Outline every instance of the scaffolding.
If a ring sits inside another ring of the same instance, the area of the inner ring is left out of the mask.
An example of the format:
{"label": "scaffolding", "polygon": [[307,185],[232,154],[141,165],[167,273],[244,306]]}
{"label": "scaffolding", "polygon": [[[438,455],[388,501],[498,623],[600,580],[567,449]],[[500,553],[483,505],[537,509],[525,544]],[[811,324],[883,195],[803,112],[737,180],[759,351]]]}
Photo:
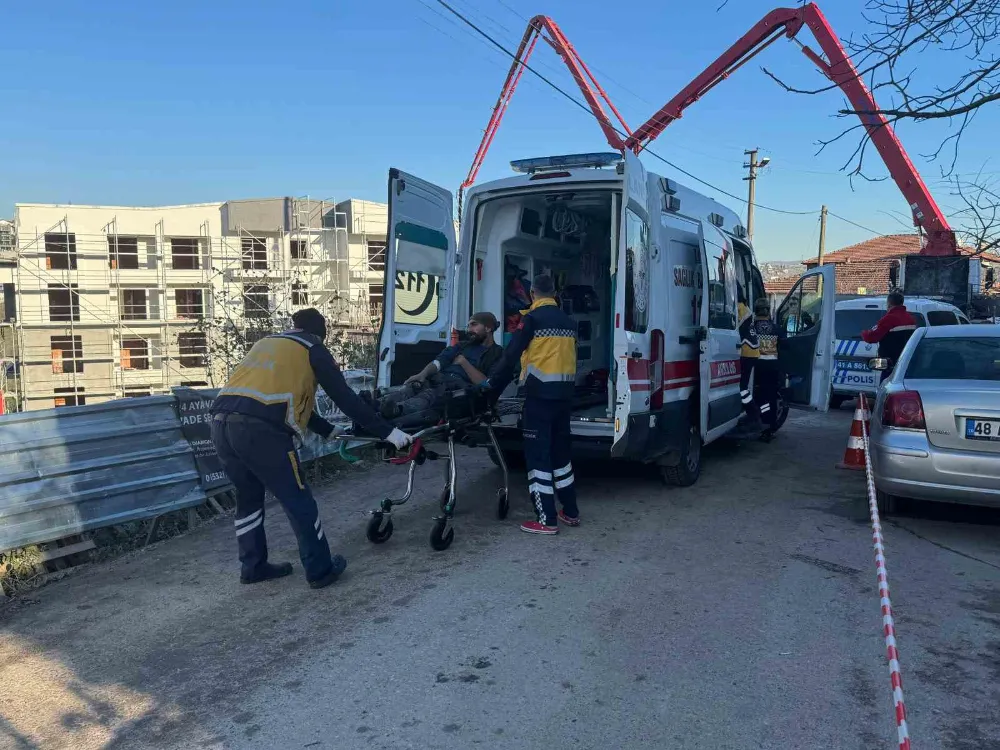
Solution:
{"label": "scaffolding", "polygon": [[[65,207],[61,218],[49,226],[17,227],[18,236],[12,237],[17,318],[10,326],[14,351],[0,355],[17,360],[17,400],[23,410],[166,392],[178,385],[219,385],[257,337],[286,326],[294,310],[313,305],[323,311],[334,327],[350,334],[376,330],[380,315],[385,256],[385,206],[361,201],[316,200],[307,196],[289,199],[285,223],[268,231],[238,225],[225,230],[217,220],[222,204],[144,210],[139,228],[134,208],[109,209],[102,224],[76,220],[75,210],[91,210],[98,207]],[[170,209],[200,209],[206,213],[199,227],[177,233],[178,221]],[[80,232],[81,224],[100,231]]]}

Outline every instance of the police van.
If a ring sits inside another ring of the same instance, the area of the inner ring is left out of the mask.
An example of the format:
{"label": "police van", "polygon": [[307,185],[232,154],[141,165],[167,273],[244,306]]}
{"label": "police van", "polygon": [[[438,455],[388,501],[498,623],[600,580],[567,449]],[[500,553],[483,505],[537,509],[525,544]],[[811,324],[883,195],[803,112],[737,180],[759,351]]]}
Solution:
{"label": "police van", "polygon": [[[879,298],[867,297],[838,301],[835,306],[835,336],[830,406],[836,410],[847,400],[856,398],[859,393],[875,396],[881,377],[868,367],[869,360],[877,355],[878,345],[865,343],[861,337],[861,332],[874,327],[887,310],[887,300],[885,296]],[[969,324],[969,320],[960,309],[944,301],[926,298],[905,298],[905,305],[916,321],[917,327],[942,325]]]}
{"label": "police van", "polygon": [[[657,463],[666,481],[687,486],[700,474],[702,447],[733,430],[741,416],[739,302],[750,308],[765,292],[752,247],[738,216],[728,208],[670,178],[647,172],[636,156],[617,152],[539,158],[511,162],[516,176],[477,185],[469,191],[457,243],[453,223],[452,193],[394,168],[390,173],[384,320],[380,334],[376,381],[380,389],[397,385],[426,365],[476,311],[490,311],[502,322],[497,342],[507,344],[528,301],[532,277],[545,271],[555,279],[561,305],[578,323],[577,395],[572,426],[575,453]],[[790,332],[779,354],[789,378],[786,397],[790,403],[823,411],[828,408],[834,335],[834,267],[827,265],[806,272],[779,306],[776,321]],[[506,456],[520,449],[520,433],[516,415],[496,430]],[[516,380],[503,396],[516,396]]]}

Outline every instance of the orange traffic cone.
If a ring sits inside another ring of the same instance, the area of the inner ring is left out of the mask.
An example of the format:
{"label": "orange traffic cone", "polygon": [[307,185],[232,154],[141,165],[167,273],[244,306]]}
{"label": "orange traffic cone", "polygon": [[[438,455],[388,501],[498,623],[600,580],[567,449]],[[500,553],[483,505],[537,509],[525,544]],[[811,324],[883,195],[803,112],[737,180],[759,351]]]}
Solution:
{"label": "orange traffic cone", "polygon": [[865,470],[864,442],[862,420],[865,424],[864,428],[868,429],[870,422],[870,413],[862,405],[860,395],[857,399],[855,412],[843,461],[837,464],[835,468],[854,470]]}

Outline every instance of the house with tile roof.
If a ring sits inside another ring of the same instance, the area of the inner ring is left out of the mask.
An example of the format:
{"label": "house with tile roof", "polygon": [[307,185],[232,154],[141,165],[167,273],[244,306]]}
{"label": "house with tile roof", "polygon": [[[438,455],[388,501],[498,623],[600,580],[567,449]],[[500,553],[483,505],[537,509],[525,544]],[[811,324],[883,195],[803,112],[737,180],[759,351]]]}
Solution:
{"label": "house with tile roof", "polygon": [[[891,280],[897,276],[901,259],[905,256],[919,254],[921,247],[921,240],[918,234],[899,234],[876,237],[825,255],[822,263],[836,265],[836,291],[838,295],[853,296],[877,296],[887,294],[892,285]],[[979,258],[983,269],[995,268],[994,276],[1000,276],[1000,256],[990,253],[980,253]],[[819,258],[812,258],[803,262],[807,269],[815,268],[819,263]],[[959,250],[967,256],[977,253],[973,248],[963,247]]]}

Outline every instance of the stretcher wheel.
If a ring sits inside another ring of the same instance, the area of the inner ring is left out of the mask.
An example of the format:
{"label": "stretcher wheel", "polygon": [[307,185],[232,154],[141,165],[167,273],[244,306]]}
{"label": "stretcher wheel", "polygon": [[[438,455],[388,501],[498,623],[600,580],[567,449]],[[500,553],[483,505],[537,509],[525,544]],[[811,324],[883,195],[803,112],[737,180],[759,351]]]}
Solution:
{"label": "stretcher wheel", "polygon": [[442,491],[439,500],[439,507],[442,512],[447,513],[448,511],[448,506],[451,492],[449,487],[445,487]]}
{"label": "stretcher wheel", "polygon": [[[385,542],[392,536],[393,530],[393,525],[391,517],[386,518],[382,512],[377,511],[372,513],[372,516],[367,525],[366,530],[366,535],[369,541],[376,544],[380,544]],[[383,519],[385,522],[383,527]]]}
{"label": "stretcher wheel", "polygon": [[438,518],[435,523],[430,534],[430,543],[433,549],[437,551],[442,551],[447,549],[452,544],[454,537],[454,529],[448,526],[448,518]]}
{"label": "stretcher wheel", "polygon": [[505,520],[508,514],[510,506],[507,489],[499,489],[497,492],[497,516],[499,520]]}

